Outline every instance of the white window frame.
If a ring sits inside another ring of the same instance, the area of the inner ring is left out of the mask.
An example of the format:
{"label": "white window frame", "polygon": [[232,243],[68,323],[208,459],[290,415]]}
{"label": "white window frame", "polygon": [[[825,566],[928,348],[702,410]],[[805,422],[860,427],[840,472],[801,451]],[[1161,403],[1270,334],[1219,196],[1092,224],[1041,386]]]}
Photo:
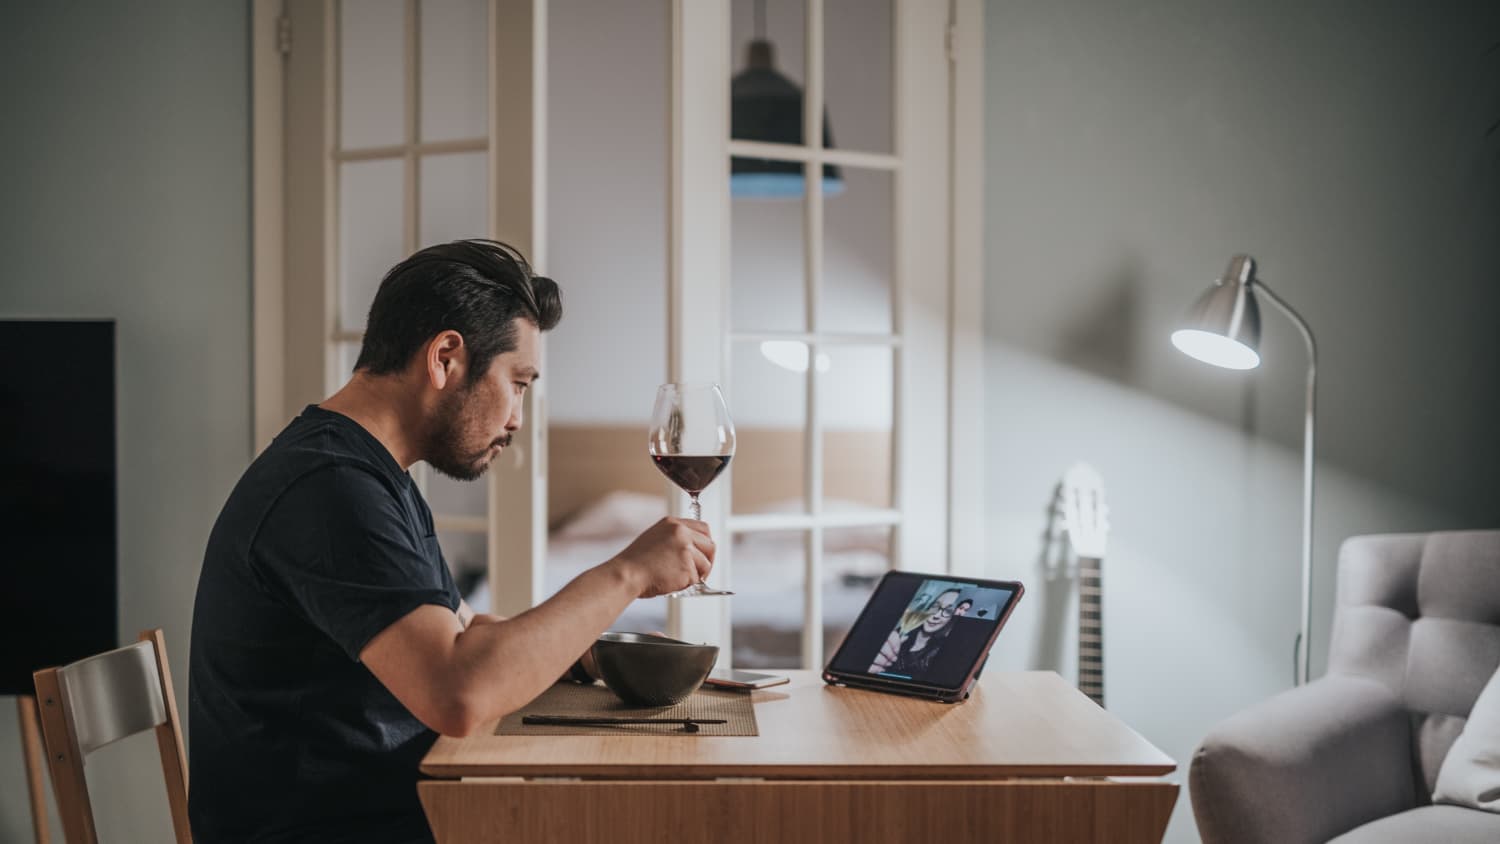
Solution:
{"label": "white window frame", "polygon": [[[254,7],[255,211],[255,420],[257,445],[263,447],[301,406],[321,400],[348,379],[339,364],[340,344],[362,340],[362,332],[339,324],[339,163],[399,158],[404,162],[404,254],[418,249],[421,158],[425,155],[488,151],[490,179],[490,236],[515,246],[545,273],[545,121],[546,0],[489,0],[491,102],[506,102],[506,109],[491,108],[487,138],[420,142],[420,0],[405,0],[405,67],[404,142],[371,148],[343,149],[340,143],[338,0],[287,3],[282,0],[256,0]],[[543,598],[546,531],[546,384],[540,381],[528,392],[525,424],[505,456],[487,473],[488,513],[479,517],[434,513],[437,530],[486,534],[492,612],[514,616]],[[412,473],[425,486],[427,468],[419,463]]]}

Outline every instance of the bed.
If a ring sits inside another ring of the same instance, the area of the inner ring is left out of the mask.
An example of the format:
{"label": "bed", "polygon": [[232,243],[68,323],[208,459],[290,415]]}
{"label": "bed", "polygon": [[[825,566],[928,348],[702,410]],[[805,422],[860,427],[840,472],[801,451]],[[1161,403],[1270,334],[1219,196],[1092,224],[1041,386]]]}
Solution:
{"label": "bed", "polygon": [[[546,592],[550,596],[583,571],[612,557],[647,527],[667,513],[663,481],[644,457],[644,435],[636,429],[554,427],[549,433],[549,512],[554,514],[547,549]],[[803,627],[805,540],[802,531],[739,533],[732,538],[732,587],[733,665],[745,668],[799,668]],[[823,547],[822,584],[824,651],[830,655],[859,612],[880,576],[889,568],[890,527],[872,526],[826,530]],[[889,496],[888,441],[845,432],[827,452],[825,511],[888,506]],[[742,431],[735,467],[753,468],[732,476],[736,512],[771,512],[802,509],[801,499],[775,497],[793,491],[800,481],[783,482],[792,472],[775,464],[795,459],[785,440],[791,433]],[[482,558],[482,536],[474,554],[444,545],[469,604],[482,613],[490,604],[490,587],[475,561]],[[668,597],[633,602],[611,629],[649,632],[665,629]],[[747,453],[763,459],[745,462]]]}

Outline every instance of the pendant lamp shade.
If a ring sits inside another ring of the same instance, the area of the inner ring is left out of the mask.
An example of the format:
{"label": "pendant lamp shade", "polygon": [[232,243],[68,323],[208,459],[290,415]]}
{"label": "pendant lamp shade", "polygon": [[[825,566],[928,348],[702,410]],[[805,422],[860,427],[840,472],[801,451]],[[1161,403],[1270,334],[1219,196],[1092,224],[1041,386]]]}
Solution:
{"label": "pendant lamp shade", "polygon": [[[749,44],[745,69],[731,81],[731,135],[733,139],[801,146],[804,142],[804,102],[802,89],[774,68],[774,47],[769,41],[757,38]],[[737,197],[800,197],[805,194],[803,163],[736,156],[731,162],[731,195]],[[823,166],[823,192],[826,197],[843,193],[844,183],[837,165],[828,164]],[[831,130],[825,109],[822,144],[826,148],[832,148]]]}
{"label": "pendant lamp shade", "polygon": [[1251,283],[1255,275],[1255,262],[1249,255],[1238,255],[1232,258],[1223,277],[1197,299],[1181,327],[1172,334],[1172,342],[1181,351],[1204,362],[1229,369],[1251,369],[1259,365],[1260,313]]}

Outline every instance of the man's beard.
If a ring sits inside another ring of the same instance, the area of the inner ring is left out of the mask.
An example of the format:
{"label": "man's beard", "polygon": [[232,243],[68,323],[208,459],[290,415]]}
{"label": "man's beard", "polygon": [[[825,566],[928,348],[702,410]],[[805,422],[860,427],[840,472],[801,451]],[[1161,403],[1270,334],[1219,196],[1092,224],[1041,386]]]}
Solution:
{"label": "man's beard", "polygon": [[425,461],[439,473],[459,481],[473,481],[481,477],[490,465],[489,452],[494,445],[509,447],[512,437],[507,434],[474,451],[465,451],[463,443],[466,430],[479,427],[464,400],[471,390],[465,389],[459,393],[444,399],[430,428],[423,448]]}

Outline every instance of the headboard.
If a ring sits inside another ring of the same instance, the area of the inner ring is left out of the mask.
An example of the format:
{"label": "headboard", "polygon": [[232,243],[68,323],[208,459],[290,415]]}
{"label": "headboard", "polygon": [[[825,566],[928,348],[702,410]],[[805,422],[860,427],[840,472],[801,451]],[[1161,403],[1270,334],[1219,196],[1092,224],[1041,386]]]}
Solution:
{"label": "headboard", "polygon": [[[616,489],[661,494],[669,487],[647,457],[645,426],[553,425],[548,428],[548,492],[549,526],[554,528],[593,501]],[[733,508],[736,513],[756,512],[802,495],[805,458],[804,433],[796,430],[738,428],[735,460],[731,464]],[[824,431],[824,499],[840,499],[880,508],[891,507],[891,434],[887,431]]]}

